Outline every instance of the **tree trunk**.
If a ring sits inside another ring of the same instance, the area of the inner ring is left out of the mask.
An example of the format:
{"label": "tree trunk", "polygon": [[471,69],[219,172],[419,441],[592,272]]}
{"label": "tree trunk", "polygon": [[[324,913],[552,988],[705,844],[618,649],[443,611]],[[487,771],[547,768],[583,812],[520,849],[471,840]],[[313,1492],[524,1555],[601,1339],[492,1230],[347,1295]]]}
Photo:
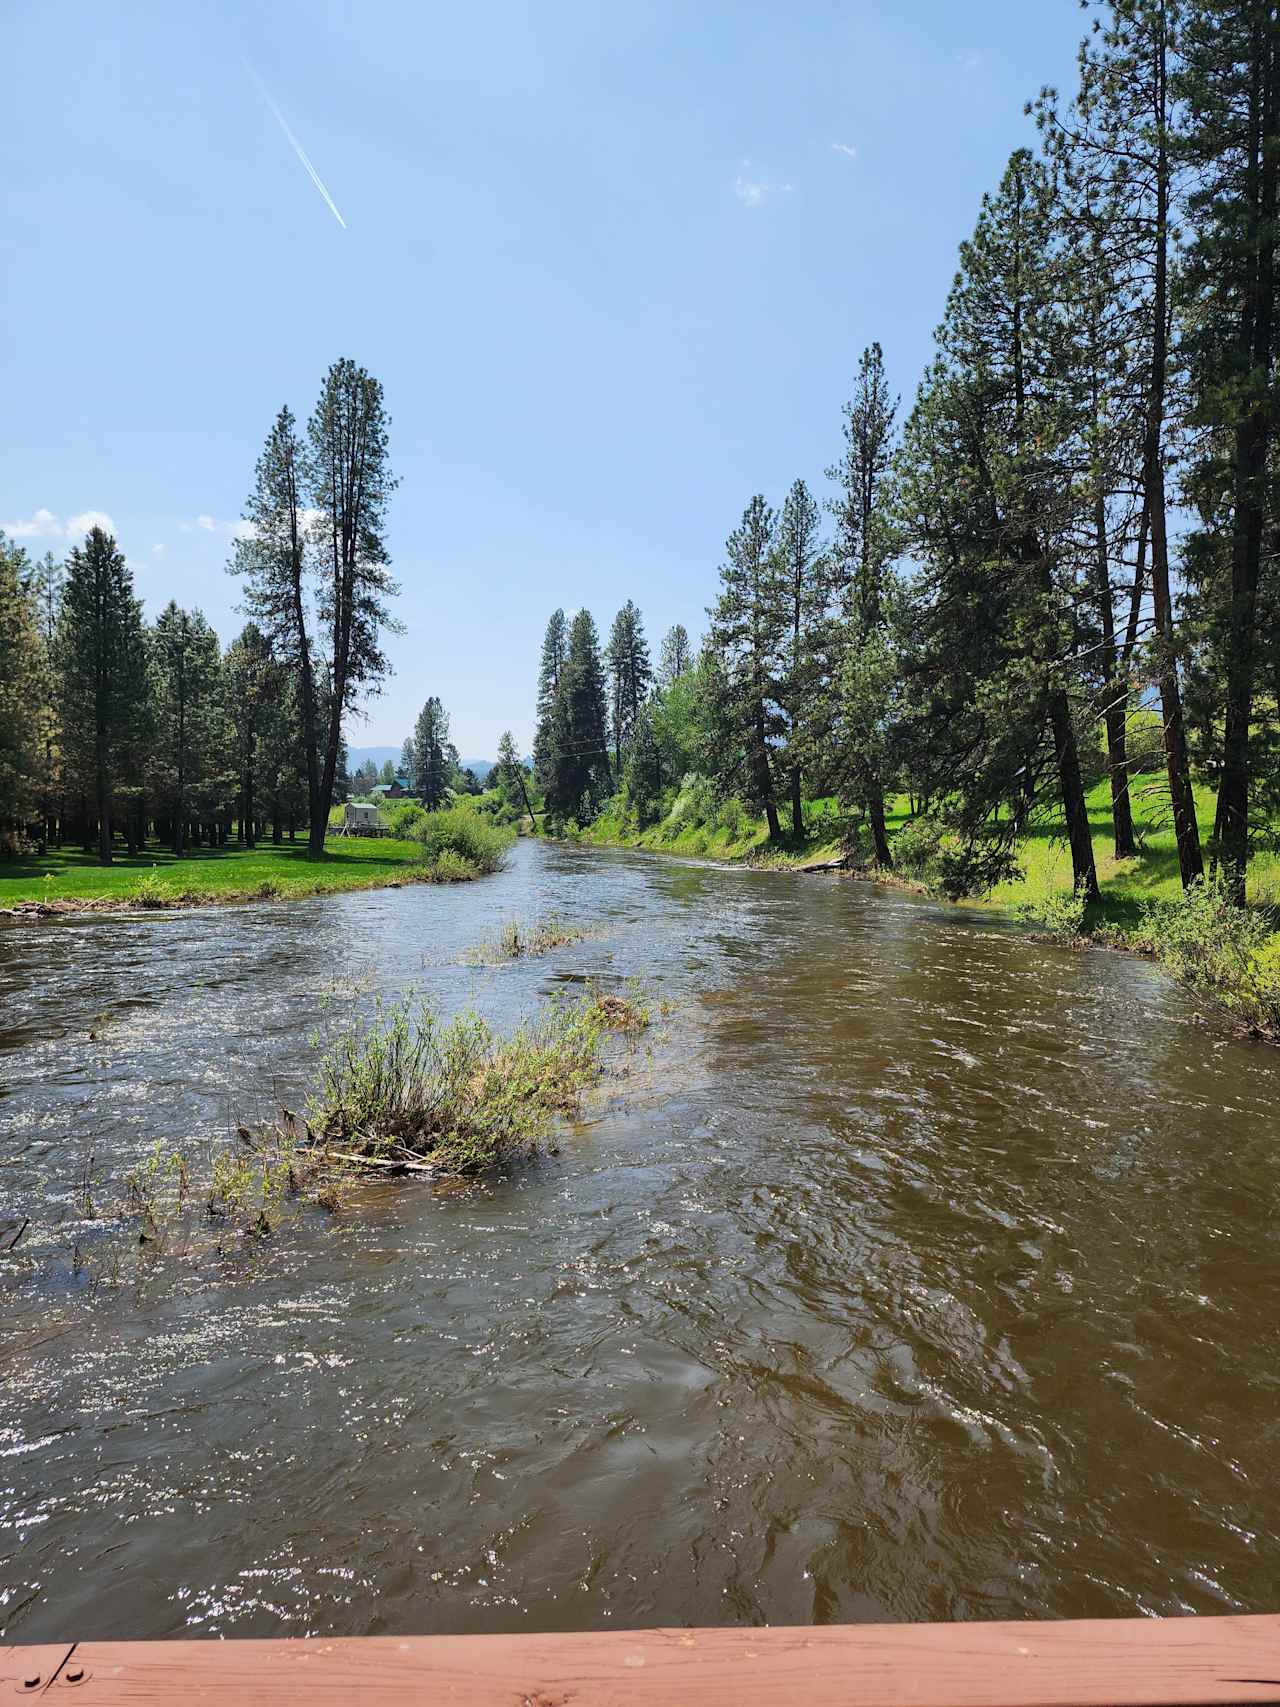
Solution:
{"label": "tree trunk", "polygon": [[765,713],[763,700],[757,688],[755,699],[754,735],[752,758],[753,781],[756,793],[765,811],[770,841],[778,841],[781,836],[780,821],[773,795],[765,727]]}
{"label": "tree trunk", "polygon": [[801,774],[798,766],[793,766],[790,772],[790,795],[793,839],[798,843],[803,842],[804,834],[803,807],[801,789]]}
{"label": "tree trunk", "polygon": [[1105,498],[1099,485],[1095,495],[1094,515],[1097,594],[1103,634],[1104,710],[1115,857],[1119,859],[1135,857],[1136,849],[1129,786],[1126,721],[1129,696],[1128,684],[1119,671],[1115,631],[1106,523]]}
{"label": "tree trunk", "polygon": [[[303,739],[306,762],[308,798],[309,851],[313,853],[323,852],[328,806],[321,812],[321,792],[318,753],[318,733],[313,672],[300,573],[294,575],[294,623],[298,646],[303,726]],[[299,550],[296,541],[296,520],[295,516],[295,553]]]}
{"label": "tree trunk", "polygon": [[334,677],[333,702],[318,795],[310,825],[309,853],[314,856],[323,854],[329,814],[335,782],[337,760],[341,737],[341,708],[345,690],[345,678],[341,683]]}
{"label": "tree trunk", "polygon": [[1223,755],[1216,814],[1223,869],[1234,904],[1244,906],[1249,852],[1249,772],[1256,647],[1256,625],[1271,427],[1270,412],[1275,277],[1274,238],[1277,203],[1277,54],[1265,26],[1254,25],[1254,80],[1247,266],[1248,278],[1241,309],[1241,358],[1256,388],[1252,403],[1237,427],[1234,462],[1234,512],[1231,589],[1228,620]]}
{"label": "tree trunk", "polygon": [[1053,689],[1049,699],[1049,718],[1054,740],[1060,788],[1072,857],[1074,889],[1089,902],[1097,901],[1099,892],[1086,800],[1079,764],[1076,740],[1067,694],[1061,689]]}
{"label": "tree trunk", "polygon": [[887,837],[883,792],[878,781],[872,787],[869,803],[869,815],[871,823],[876,865],[882,869],[887,870],[892,869],[893,861]]}
{"label": "tree trunk", "polygon": [[1143,480],[1150,539],[1154,612],[1159,652],[1163,737],[1181,879],[1185,887],[1203,875],[1203,860],[1191,781],[1178,673],[1170,587],[1163,452],[1164,415],[1167,366],[1169,165],[1166,140],[1167,94],[1167,51],[1162,22],[1153,65],[1159,123],[1156,162],[1156,216],[1150,381],[1143,451]]}
{"label": "tree trunk", "polygon": [[251,849],[255,848],[257,841],[254,794],[255,781],[254,768],[254,757],[255,737],[251,731],[247,743],[244,788],[244,809],[242,822],[247,838],[247,846]]}

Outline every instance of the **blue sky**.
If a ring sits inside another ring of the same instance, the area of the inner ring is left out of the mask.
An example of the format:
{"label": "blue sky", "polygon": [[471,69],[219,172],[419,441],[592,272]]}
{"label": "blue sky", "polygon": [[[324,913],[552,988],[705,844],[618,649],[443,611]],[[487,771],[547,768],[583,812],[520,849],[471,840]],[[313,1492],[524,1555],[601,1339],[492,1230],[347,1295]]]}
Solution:
{"label": "blue sky", "polygon": [[[241,623],[225,558],[263,437],[282,402],[306,418],[330,360],[349,354],[386,385],[399,487],[389,530],[406,633],[389,645],[396,676],[350,732],[351,744],[399,743],[428,693],[441,695],[465,753],[491,756],[503,727],[529,744],[537,648],[550,609],[588,604],[603,632],[626,597],[640,603],[654,647],[674,621],[700,633],[724,539],[755,490],[778,502],[798,474],[818,490],[840,444],[840,412],[861,347],[878,338],[904,402],[914,391],[963,239],[1010,150],[1032,136],[1022,103],[1048,81],[1069,88],[1083,18],[1074,0],[854,0],[790,4],[424,4],[388,0],[195,6],[71,0],[10,0],[4,30],[9,70],[0,144],[5,453],[0,463],[0,521],[34,551],[60,550],[93,513],[111,518],[151,615],[169,595],[202,608],[226,640]],[[265,88],[310,158],[346,224],[339,225],[272,114]]]}

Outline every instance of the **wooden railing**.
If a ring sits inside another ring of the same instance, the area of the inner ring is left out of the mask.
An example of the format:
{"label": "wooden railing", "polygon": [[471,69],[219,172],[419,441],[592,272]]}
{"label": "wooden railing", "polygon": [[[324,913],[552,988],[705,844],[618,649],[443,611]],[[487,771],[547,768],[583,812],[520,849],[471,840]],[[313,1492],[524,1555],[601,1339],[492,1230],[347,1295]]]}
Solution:
{"label": "wooden railing", "polygon": [[325,1707],[580,1707],[958,1707],[1198,1707],[1224,1703],[1280,1702],[1280,1615],[1042,1623],[1028,1622],[826,1627],[671,1629],[598,1633],[213,1641],[99,1642],[0,1649],[0,1703],[51,1695],[125,1707],[218,1707],[291,1704]]}

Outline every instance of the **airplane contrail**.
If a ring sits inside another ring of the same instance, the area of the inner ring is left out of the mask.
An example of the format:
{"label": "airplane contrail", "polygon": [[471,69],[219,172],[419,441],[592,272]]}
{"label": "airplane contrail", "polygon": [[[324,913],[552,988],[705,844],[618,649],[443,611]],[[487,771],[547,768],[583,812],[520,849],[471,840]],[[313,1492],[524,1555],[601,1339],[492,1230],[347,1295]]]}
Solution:
{"label": "airplane contrail", "polygon": [[315,168],[259,76],[250,65],[249,71],[263,98],[327,206],[343,229],[347,229],[345,221]]}

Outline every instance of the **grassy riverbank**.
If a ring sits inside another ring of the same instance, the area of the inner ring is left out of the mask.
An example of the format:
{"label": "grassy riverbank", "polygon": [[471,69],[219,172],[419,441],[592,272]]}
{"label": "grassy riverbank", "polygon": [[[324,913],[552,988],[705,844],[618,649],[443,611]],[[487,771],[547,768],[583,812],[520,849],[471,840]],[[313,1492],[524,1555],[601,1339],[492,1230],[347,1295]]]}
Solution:
{"label": "grassy riverbank", "polygon": [[[672,822],[670,818],[639,833],[606,812],[579,835],[582,843],[625,847],[789,870],[841,855],[843,828],[833,800],[806,802],[806,839],[799,845],[790,838],[771,845],[764,820],[747,815],[733,802],[725,818]],[[1180,891],[1176,847],[1165,794],[1154,777],[1135,778],[1132,805],[1140,851],[1134,860],[1116,861],[1113,851],[1108,783],[1102,782],[1089,791],[1088,804],[1102,899],[1101,919],[1116,925],[1135,924],[1146,902],[1175,899]],[[1063,826],[1048,819],[1031,830],[1018,851],[1023,874],[972,905],[1016,913],[1054,894],[1071,894],[1071,860]],[[1280,855],[1259,851],[1250,866],[1250,900],[1261,906],[1280,906]],[[909,803],[901,796],[887,804],[886,823],[891,840],[909,818]],[[1202,833],[1213,823],[1214,795],[1202,785],[1195,790]]]}
{"label": "grassy riverbank", "polygon": [[424,848],[416,841],[350,838],[329,840],[321,857],[311,858],[304,842],[260,845],[252,850],[235,848],[195,849],[176,859],[168,848],[151,845],[134,856],[119,853],[111,866],[100,866],[95,856],[70,847],[0,863],[0,910],[29,902],[44,902],[62,910],[181,906],[254,899],[291,898],[415,882],[455,880],[482,875],[479,867],[464,869],[461,861],[453,861],[445,872],[424,857]]}

